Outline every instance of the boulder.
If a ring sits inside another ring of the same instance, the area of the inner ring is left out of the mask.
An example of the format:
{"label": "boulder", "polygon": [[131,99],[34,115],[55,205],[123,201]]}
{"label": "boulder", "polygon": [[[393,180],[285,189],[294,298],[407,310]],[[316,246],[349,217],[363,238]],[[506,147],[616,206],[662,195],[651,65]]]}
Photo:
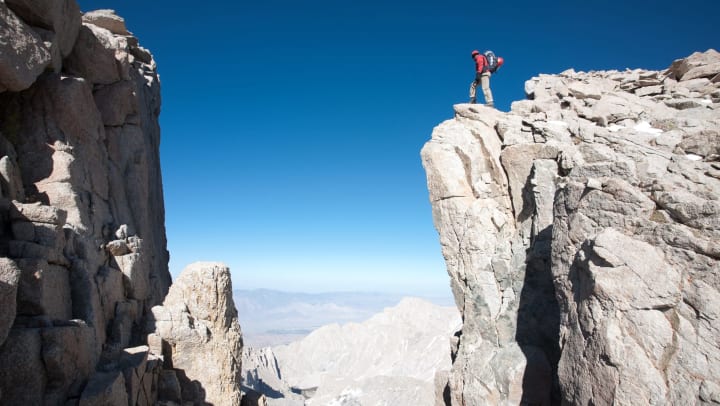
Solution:
{"label": "boulder", "polygon": [[661,94],[663,91],[663,86],[661,85],[656,85],[654,86],[650,86],[642,87],[638,89],[633,92],[637,95],[641,97],[645,96],[649,96]]}
{"label": "boulder", "polygon": [[720,130],[704,128],[706,129],[698,129],[689,131],[685,131],[682,137],[682,141],[678,145],[684,152],[694,154],[703,157],[709,157],[713,155],[720,155]]}
{"label": "boulder", "polygon": [[105,247],[108,252],[113,256],[122,256],[131,253],[129,246],[125,240],[114,240],[107,243]]}
{"label": "boulder", "polygon": [[116,35],[131,35],[131,33],[127,31],[125,24],[125,20],[121,17],[117,15],[115,11],[110,9],[101,9],[88,12],[82,15],[82,21],[85,23],[91,24],[105,29]]}
{"label": "boulder", "polygon": [[679,80],[686,80],[704,77],[713,76],[719,72],[720,66],[720,53],[713,49],[710,49],[704,52],[696,52],[686,58],[680,59],[673,62],[669,69],[670,73]]}
{"label": "boulder", "polygon": [[675,109],[682,110],[698,108],[702,108],[706,106],[698,99],[686,98],[681,98],[679,99],[674,99],[666,100],[665,103],[666,105]]}
{"label": "boulder", "polygon": [[33,29],[41,38],[45,46],[49,50],[51,57],[51,63],[46,69],[46,71],[52,71],[59,74],[62,70],[62,57],[60,47],[58,43],[57,35],[52,31],[35,27]]}
{"label": "boulder", "polygon": [[65,69],[71,74],[84,78],[93,84],[107,85],[122,80],[129,80],[130,63],[129,59],[127,39],[113,35],[110,31],[92,24],[85,23],[80,29],[77,40],[72,52],[65,61]]}
{"label": "boulder", "polygon": [[601,88],[595,85],[576,81],[574,81],[567,87],[571,95],[579,99],[591,98],[592,99],[597,99],[599,100],[602,96],[602,92]]}
{"label": "boulder", "polygon": [[76,0],[6,0],[5,3],[11,9],[28,24],[34,27],[38,27],[52,32],[59,51],[59,57],[63,58],[69,55],[75,43],[81,24],[81,12]]}
{"label": "boulder", "polygon": [[42,39],[31,27],[21,20],[10,10],[5,2],[0,2],[0,38],[4,39],[0,44],[0,52],[3,56],[0,60],[0,87],[15,92],[29,88],[51,62],[52,56]]}

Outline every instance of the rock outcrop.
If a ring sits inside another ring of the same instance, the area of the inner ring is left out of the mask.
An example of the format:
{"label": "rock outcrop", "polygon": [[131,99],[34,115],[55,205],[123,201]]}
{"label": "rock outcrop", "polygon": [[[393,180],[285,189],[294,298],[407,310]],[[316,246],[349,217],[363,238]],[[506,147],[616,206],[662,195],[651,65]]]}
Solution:
{"label": "rock outcrop", "polygon": [[566,71],[558,75],[542,75],[525,82],[528,99],[514,103],[507,114],[481,105],[455,105],[455,118],[439,125],[422,151],[433,212],[456,301],[465,323],[452,349],[454,362],[448,381],[449,405],[540,404],[708,404],[720,401],[720,332],[713,323],[720,296],[720,54],[712,49],[675,62],[665,71],[634,70],[599,72]]}
{"label": "rock outcrop", "polygon": [[195,263],[188,266],[173,284],[162,306],[157,306],[152,309],[157,329],[157,335],[162,341],[162,350],[168,375],[175,372],[176,378],[169,378],[178,381],[182,398],[175,401],[189,401],[202,404],[207,403],[217,406],[228,406],[239,405],[241,400],[241,387],[242,336],[233,299],[229,267],[218,263]]}
{"label": "rock outcrop", "polygon": [[171,404],[174,370],[164,369],[163,342],[155,335],[148,336],[154,329],[151,307],[162,304],[170,286],[159,153],[160,84],[154,59],[127,30],[122,19],[107,9],[82,15],[75,0],[40,1],[0,0],[0,230],[0,405],[136,405]]}

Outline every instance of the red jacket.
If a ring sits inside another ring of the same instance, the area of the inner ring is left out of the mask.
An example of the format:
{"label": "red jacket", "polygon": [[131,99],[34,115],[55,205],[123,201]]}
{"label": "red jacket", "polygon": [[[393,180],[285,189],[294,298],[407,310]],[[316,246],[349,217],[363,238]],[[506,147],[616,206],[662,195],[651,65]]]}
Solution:
{"label": "red jacket", "polygon": [[487,61],[485,57],[481,52],[480,54],[476,55],[474,59],[475,60],[476,68],[476,72],[481,73],[483,72],[483,68],[487,65]]}

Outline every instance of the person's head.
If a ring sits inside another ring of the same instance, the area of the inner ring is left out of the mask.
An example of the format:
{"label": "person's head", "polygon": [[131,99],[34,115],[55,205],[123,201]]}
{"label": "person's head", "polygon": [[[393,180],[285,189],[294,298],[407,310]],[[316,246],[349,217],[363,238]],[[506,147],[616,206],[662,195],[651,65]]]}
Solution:
{"label": "person's head", "polygon": [[473,50],[471,53],[471,58],[473,58],[473,59],[478,55],[480,54],[478,50]]}

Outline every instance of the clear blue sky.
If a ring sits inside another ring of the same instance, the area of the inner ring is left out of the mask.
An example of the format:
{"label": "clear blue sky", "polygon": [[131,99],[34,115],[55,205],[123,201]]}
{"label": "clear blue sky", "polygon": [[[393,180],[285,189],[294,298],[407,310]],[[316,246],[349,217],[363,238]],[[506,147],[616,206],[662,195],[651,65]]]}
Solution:
{"label": "clear blue sky", "polygon": [[557,73],[571,67],[580,70],[637,68],[665,69],[673,60],[697,51],[720,47],[717,23],[720,13],[720,0],[655,1],[415,1],[409,2],[329,0],[325,1],[204,1],[80,0],[81,9],[113,8],[125,18],[128,26],[153,53],[160,69],[163,94],[161,151],[171,272],[175,277],[187,263],[198,260],[219,260],[231,266],[235,288],[269,287],[306,291],[361,290],[448,294],[449,286],[431,213],[419,152],[435,125],[453,116],[452,104],[467,101],[468,86],[473,76],[471,49],[492,49],[507,62],[491,82],[498,108],[508,110],[511,102],[524,98],[524,81],[539,73]]}

